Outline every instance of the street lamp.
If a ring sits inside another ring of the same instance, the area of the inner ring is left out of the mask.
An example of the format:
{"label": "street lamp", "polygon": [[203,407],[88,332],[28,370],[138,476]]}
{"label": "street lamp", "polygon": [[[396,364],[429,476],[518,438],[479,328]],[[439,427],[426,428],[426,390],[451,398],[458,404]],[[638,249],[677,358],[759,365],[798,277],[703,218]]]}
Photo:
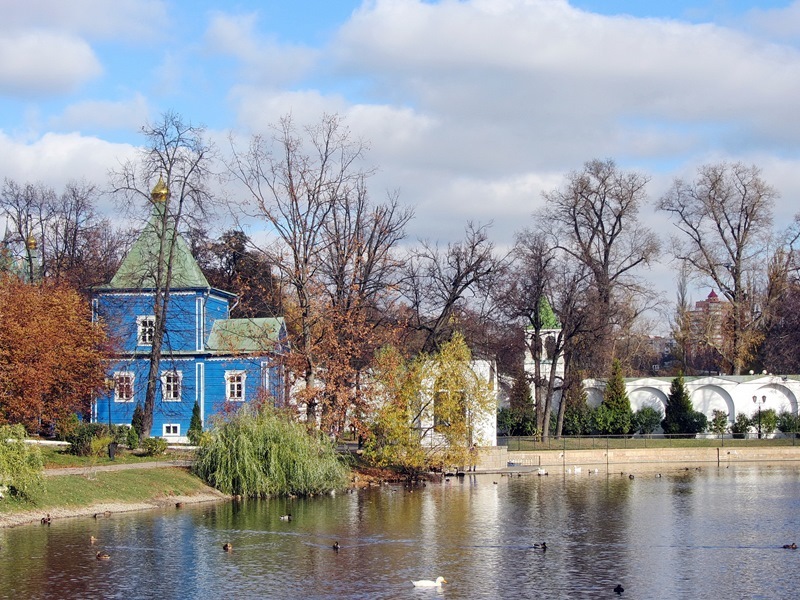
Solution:
{"label": "street lamp", "polygon": [[758,409],[758,439],[761,439],[762,435],[761,428],[761,406],[765,403],[767,399],[765,395],[761,397],[761,404],[758,403],[758,397],[754,395],[752,398],[753,402],[757,405]]}

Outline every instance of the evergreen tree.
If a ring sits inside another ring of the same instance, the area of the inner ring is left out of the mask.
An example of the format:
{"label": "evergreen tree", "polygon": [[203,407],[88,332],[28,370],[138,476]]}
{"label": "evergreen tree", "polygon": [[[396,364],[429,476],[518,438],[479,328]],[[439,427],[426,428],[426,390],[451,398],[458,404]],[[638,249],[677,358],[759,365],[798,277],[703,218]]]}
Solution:
{"label": "evergreen tree", "polygon": [[198,445],[203,429],[199,405],[196,401],[194,404],[189,428],[187,432],[187,436],[190,442],[194,445]]}
{"label": "evergreen tree", "polygon": [[612,364],[611,376],[606,385],[602,404],[611,416],[606,433],[627,435],[631,430],[632,424],[632,411],[629,398],[628,398],[622,374],[622,368],[619,360],[615,359]]}
{"label": "evergreen tree", "polygon": [[707,419],[704,414],[694,410],[689,394],[684,384],[683,374],[681,373],[672,381],[664,418],[661,424],[665,434],[695,434],[704,431],[707,426]]}
{"label": "evergreen tree", "polygon": [[141,403],[137,403],[134,409],[132,417],[131,427],[136,433],[138,440],[141,441],[145,429],[144,418],[144,411]]}

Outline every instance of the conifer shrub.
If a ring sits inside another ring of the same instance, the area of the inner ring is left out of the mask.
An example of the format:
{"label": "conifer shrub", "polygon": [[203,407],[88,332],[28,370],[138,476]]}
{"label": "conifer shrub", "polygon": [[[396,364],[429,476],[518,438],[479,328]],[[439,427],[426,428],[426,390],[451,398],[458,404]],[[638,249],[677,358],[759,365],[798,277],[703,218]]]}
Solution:
{"label": "conifer shrub", "polygon": [[131,426],[136,432],[140,441],[144,436],[144,411],[141,403],[137,403],[134,409],[132,417]]}
{"label": "conifer shrub", "polygon": [[202,423],[199,404],[196,401],[194,404],[189,428],[187,432],[187,436],[191,444],[198,445],[203,431]]}
{"label": "conifer shrub", "polygon": [[138,434],[135,428],[131,426],[127,430],[127,435],[126,444],[130,450],[135,449],[139,447],[140,439]]}
{"label": "conifer shrub", "polygon": [[683,374],[681,373],[672,381],[664,419],[662,423],[662,428],[665,434],[682,434],[693,435],[706,431],[708,424],[708,420],[704,413],[694,410],[689,394],[684,384]]}
{"label": "conifer shrub", "polygon": [[318,494],[341,488],[346,485],[349,470],[337,453],[332,442],[326,438],[309,432],[306,427],[278,414],[268,406],[256,407],[246,404],[237,411],[224,417],[202,436],[193,469],[196,474],[207,483],[226,494],[238,494],[244,496],[305,495]]}

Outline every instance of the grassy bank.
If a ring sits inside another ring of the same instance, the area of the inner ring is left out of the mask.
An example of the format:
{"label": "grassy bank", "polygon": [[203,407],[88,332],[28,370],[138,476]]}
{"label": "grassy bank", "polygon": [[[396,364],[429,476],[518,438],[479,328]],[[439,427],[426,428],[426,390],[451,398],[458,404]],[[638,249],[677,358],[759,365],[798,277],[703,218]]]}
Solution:
{"label": "grassy bank", "polygon": [[67,475],[45,478],[43,492],[32,502],[6,496],[0,503],[0,525],[12,525],[39,520],[44,514],[50,513],[54,518],[72,516],[87,515],[108,510],[115,512],[148,508],[173,504],[178,501],[207,500],[224,497],[194,476],[185,468],[170,467],[102,472],[92,472],[90,468],[83,475]]}

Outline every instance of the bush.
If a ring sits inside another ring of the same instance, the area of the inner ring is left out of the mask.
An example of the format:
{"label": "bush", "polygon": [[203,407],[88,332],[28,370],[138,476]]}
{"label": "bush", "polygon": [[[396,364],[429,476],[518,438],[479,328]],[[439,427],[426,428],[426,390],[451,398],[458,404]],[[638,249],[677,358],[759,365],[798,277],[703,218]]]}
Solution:
{"label": "bush", "polygon": [[33,501],[43,488],[42,476],[43,464],[39,448],[25,443],[26,431],[22,425],[1,425],[0,430],[0,484],[7,487],[11,495],[24,498]]}
{"label": "bush", "polygon": [[641,434],[651,434],[658,428],[663,418],[662,412],[657,408],[650,406],[643,406],[633,414],[633,430]]}
{"label": "bush", "polygon": [[744,412],[739,412],[736,417],[733,425],[731,425],[731,431],[734,437],[739,438],[744,438],[744,435],[749,431],[751,423],[749,418]]}
{"label": "bush", "polygon": [[775,410],[770,408],[771,409],[762,409],[760,412],[760,421],[758,411],[754,412],[750,419],[751,425],[757,428],[760,422],[760,430],[762,434],[770,434],[774,432],[777,427],[777,423],[778,419]]}
{"label": "bush", "polygon": [[93,438],[90,443],[90,452],[92,457],[103,457],[108,451],[109,446],[114,440],[111,436],[107,435]]}
{"label": "bush", "polygon": [[80,423],[66,439],[70,444],[69,452],[74,455],[83,456],[89,456],[93,454],[92,443],[94,439],[106,436],[110,437],[108,427],[105,425],[97,423]]}
{"label": "bush", "polygon": [[158,437],[151,437],[143,439],[142,443],[142,448],[147,456],[155,456],[165,454],[167,449],[168,443],[164,438]]}
{"label": "bush", "polygon": [[309,433],[304,425],[287,420],[265,405],[261,409],[246,405],[217,424],[207,435],[202,436],[193,470],[202,479],[210,485],[227,494],[240,494],[245,496],[304,495],[323,493],[346,486],[348,470],[329,439]]}
{"label": "bush", "polygon": [[797,433],[800,427],[800,420],[797,415],[787,411],[783,411],[777,415],[777,420],[776,425],[779,430],[784,433]]}

